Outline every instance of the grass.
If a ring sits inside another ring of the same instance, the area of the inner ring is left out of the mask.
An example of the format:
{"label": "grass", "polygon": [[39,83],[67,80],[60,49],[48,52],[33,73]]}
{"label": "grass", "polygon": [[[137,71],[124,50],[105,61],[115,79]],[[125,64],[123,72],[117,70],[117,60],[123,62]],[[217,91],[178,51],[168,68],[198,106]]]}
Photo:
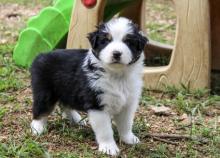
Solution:
{"label": "grass", "polygon": [[9,112],[10,112],[11,108],[15,108],[12,110],[16,110],[19,109],[19,105],[17,102],[16,93],[27,86],[26,79],[29,77],[28,72],[29,71],[16,67],[12,60],[12,51],[15,45],[11,44],[6,44],[4,45],[0,45],[0,105],[6,105],[4,106],[0,106],[0,126],[2,126],[2,122],[5,115]]}
{"label": "grass", "polygon": [[147,0],[147,7],[146,11],[147,11],[146,15],[147,19],[146,26],[149,37],[154,40],[164,43],[169,44],[173,44],[174,42],[176,27],[176,17],[172,1],[168,0]]}
{"label": "grass", "polygon": [[[174,43],[176,28],[176,17],[173,4],[171,0],[146,0],[146,29],[148,37],[153,40],[166,44],[171,45],[175,44]],[[169,64],[171,54],[165,54],[156,52],[154,53],[148,53],[145,60],[145,65],[148,66],[164,66]]]}
{"label": "grass", "polygon": [[1,77],[0,84],[0,93],[2,93],[5,91],[12,90],[16,90],[23,87],[21,86],[23,86],[21,81],[22,77],[24,74],[19,72],[19,76],[17,78],[17,72],[19,69],[19,68],[15,66],[16,65],[12,62],[12,58],[11,56],[12,50],[14,46],[15,45],[9,45],[5,44],[7,45],[0,45],[0,50],[1,54],[0,59],[0,66],[1,64],[0,71],[0,79]]}
{"label": "grass", "polygon": [[13,157],[32,157],[36,158],[43,157],[48,157],[48,154],[46,150],[42,145],[31,139],[26,139],[22,144],[16,145],[13,140],[8,140],[10,141],[6,144],[4,143],[0,144],[0,154],[2,158]]}
{"label": "grass", "polygon": [[[140,102],[140,108],[136,115],[133,131],[140,137],[141,143],[133,146],[127,145],[120,142],[116,129],[114,128],[116,141],[121,150],[121,157],[126,157],[131,158],[136,157],[165,158],[176,157],[174,158],[195,157],[211,157],[216,158],[220,157],[220,117],[220,111],[219,107],[220,103],[220,96],[216,95],[211,95],[209,90],[203,89],[192,91],[186,86],[182,85],[182,88],[178,89],[171,86],[167,86],[164,92],[144,90]],[[72,125],[66,120],[62,120],[59,110],[49,117],[49,122],[47,130],[44,135],[38,137],[32,136],[30,130],[32,95],[30,88],[30,75],[28,69],[19,68],[14,63],[12,59],[12,52],[16,42],[9,42],[0,46],[0,158],[16,157],[28,157],[39,158],[43,157],[66,158],[74,158],[83,157],[88,158],[92,157],[105,158],[106,156],[97,152],[97,147],[92,130],[90,126],[82,127]],[[186,140],[176,141],[179,144],[175,145],[154,140],[153,138],[145,137],[147,133],[163,133],[186,134],[193,136],[200,136],[207,139],[209,143],[201,143],[197,141]],[[169,36],[174,29],[172,24],[168,26],[163,25],[164,21],[157,24],[152,21],[147,25],[149,28],[150,36],[167,43],[172,43],[173,36],[169,39],[163,38]],[[155,1],[149,0],[149,6],[157,11],[161,11],[166,20],[174,18],[172,13],[170,7],[159,5],[160,0]],[[7,3],[16,3],[30,7],[34,7],[35,4],[45,6],[49,5],[53,1],[39,0],[30,1],[24,0],[19,1],[15,0],[0,0],[0,4]],[[161,115],[157,115],[148,109],[149,105],[158,106],[166,106],[171,108],[173,114],[167,116]],[[186,124],[181,118],[183,114],[187,114],[193,120]],[[169,4],[169,1],[163,1],[163,4]],[[155,19],[155,13],[150,18]]]}
{"label": "grass", "polygon": [[162,97],[158,98],[153,96],[149,94],[150,92],[146,90],[143,92],[142,101],[142,105],[147,105],[149,104],[157,106],[163,105],[170,106],[175,109],[180,113],[185,113],[193,115],[206,112],[208,108],[214,106],[216,102],[217,103],[220,102],[220,96],[214,95],[209,95],[209,91],[205,89],[199,89],[192,91],[189,90],[184,87],[180,88],[182,89],[177,89],[177,88],[170,86],[172,87],[167,86],[165,91],[161,94],[161,92],[158,93],[160,93]]}
{"label": "grass", "polygon": [[31,3],[30,0],[0,0],[0,4],[3,3],[1,4],[6,3],[14,3],[22,5],[27,5],[29,7],[33,6],[32,7],[36,5],[40,5],[38,4],[45,6],[49,5],[55,2],[57,0],[31,0]]}

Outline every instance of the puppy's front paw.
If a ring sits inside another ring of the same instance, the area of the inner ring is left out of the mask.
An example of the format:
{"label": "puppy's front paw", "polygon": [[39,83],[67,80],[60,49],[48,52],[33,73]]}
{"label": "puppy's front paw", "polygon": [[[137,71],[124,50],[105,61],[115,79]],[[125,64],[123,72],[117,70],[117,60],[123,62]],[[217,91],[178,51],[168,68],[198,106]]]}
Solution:
{"label": "puppy's front paw", "polygon": [[99,145],[99,149],[98,150],[103,153],[113,156],[115,156],[119,153],[119,149],[115,143],[114,142],[112,143],[100,143]]}
{"label": "puppy's front paw", "polygon": [[139,138],[132,133],[131,133],[129,134],[128,134],[124,136],[121,137],[122,141],[123,141],[127,144],[136,144],[140,142]]}

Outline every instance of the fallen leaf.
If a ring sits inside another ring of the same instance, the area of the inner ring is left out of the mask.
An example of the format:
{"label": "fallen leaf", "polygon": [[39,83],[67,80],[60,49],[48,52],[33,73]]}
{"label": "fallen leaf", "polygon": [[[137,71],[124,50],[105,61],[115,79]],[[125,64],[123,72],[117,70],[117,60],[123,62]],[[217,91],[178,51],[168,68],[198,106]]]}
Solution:
{"label": "fallen leaf", "polygon": [[218,116],[217,121],[218,124],[220,124],[220,116]]}
{"label": "fallen leaf", "polygon": [[170,108],[165,106],[150,106],[149,109],[156,115],[163,115],[167,116],[172,114],[172,112]]}
{"label": "fallen leaf", "polygon": [[181,121],[181,123],[185,125],[189,125],[191,122],[191,117],[190,117],[185,113],[183,114],[179,117],[179,121]]}

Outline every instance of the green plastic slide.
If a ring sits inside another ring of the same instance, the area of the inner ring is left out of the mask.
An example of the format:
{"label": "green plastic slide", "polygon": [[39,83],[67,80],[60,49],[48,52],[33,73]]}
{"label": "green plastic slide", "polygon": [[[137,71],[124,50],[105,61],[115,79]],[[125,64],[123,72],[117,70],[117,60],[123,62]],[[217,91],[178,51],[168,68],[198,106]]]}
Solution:
{"label": "green plastic slide", "polygon": [[[28,22],[27,27],[20,34],[17,44],[14,49],[13,58],[16,64],[20,66],[26,67],[30,67],[33,60],[39,53],[48,52],[56,48],[65,48],[66,39],[69,28],[70,21],[72,9],[75,7],[76,0],[57,0],[53,6],[44,8],[38,15],[31,18]],[[134,0],[120,0],[115,3],[114,1],[108,0],[105,10],[104,17],[104,21],[109,19],[122,9],[131,3]]]}
{"label": "green plastic slide", "polygon": [[72,8],[73,7],[75,6],[75,1],[77,0],[57,0],[54,6],[45,8],[39,13],[39,15],[33,17],[28,21],[27,28],[23,30],[20,34],[17,45],[15,47],[13,55],[13,58],[16,63],[17,64],[21,66],[28,67],[30,66],[34,58],[41,52],[46,52],[50,51],[59,45],[61,39],[64,39],[68,31],[69,27]]}

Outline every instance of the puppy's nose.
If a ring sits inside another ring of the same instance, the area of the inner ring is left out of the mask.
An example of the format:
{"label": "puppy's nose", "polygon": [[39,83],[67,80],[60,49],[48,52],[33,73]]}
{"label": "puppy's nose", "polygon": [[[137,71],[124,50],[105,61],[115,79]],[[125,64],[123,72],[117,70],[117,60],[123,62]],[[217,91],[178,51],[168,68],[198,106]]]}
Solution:
{"label": "puppy's nose", "polygon": [[119,51],[114,51],[113,54],[113,58],[118,61],[118,59],[119,61],[122,53]]}

